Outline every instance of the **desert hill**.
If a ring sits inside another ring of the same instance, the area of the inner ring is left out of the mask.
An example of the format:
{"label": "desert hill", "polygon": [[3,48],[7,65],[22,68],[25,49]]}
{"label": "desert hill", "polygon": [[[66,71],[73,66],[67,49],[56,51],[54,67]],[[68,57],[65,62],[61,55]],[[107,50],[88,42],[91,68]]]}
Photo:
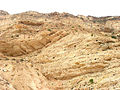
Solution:
{"label": "desert hill", "polygon": [[0,17],[0,76],[0,90],[92,90],[100,90],[102,89],[107,90],[107,89],[111,90],[115,90],[120,89],[120,47],[120,26],[119,28],[120,22],[120,17],[118,16],[99,17],[87,16],[80,15],[76,16],[68,13],[60,13],[56,12],[50,13],[41,13],[33,11],[29,11],[21,13],[12,15],[6,13]]}

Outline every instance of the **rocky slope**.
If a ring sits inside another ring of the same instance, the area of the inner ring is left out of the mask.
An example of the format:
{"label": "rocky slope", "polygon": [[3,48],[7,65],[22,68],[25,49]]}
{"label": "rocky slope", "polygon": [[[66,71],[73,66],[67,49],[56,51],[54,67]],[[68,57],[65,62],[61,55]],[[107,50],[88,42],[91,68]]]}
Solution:
{"label": "rocky slope", "polygon": [[118,16],[101,17],[83,16],[82,15],[76,16],[66,13],[60,13],[56,12],[47,14],[48,13],[44,14],[32,11],[27,11],[29,12],[25,12],[13,15],[2,16],[3,19],[0,20],[0,90],[92,90],[99,90],[103,89],[116,90],[120,89],[120,47],[119,37],[120,37],[119,33],[120,29],[119,30],[120,21]]}

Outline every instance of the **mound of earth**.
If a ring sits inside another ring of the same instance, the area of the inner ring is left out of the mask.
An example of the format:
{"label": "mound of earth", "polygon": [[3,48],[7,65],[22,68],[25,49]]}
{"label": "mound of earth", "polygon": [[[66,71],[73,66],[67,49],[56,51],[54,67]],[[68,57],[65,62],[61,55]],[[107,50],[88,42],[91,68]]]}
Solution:
{"label": "mound of earth", "polygon": [[99,90],[103,89],[105,90],[109,89],[110,90],[115,90],[120,89],[120,47],[120,36],[119,31],[120,33],[119,24],[120,20],[118,16],[100,17],[86,16],[80,15],[76,16],[66,13],[61,13],[55,12],[46,14],[33,11],[29,11],[21,13],[7,16],[7,18],[3,18],[0,22],[0,89],[3,90],[62,90],[93,90],[91,89]]}

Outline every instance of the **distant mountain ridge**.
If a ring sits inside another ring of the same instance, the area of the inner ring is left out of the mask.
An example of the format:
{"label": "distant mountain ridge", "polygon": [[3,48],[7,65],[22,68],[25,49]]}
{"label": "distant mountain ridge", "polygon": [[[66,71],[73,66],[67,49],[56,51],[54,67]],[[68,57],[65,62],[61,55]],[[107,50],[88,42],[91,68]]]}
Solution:
{"label": "distant mountain ridge", "polygon": [[[16,14],[13,14],[13,16],[17,16],[15,15],[19,16],[17,15],[23,16],[27,16],[40,17],[44,17],[48,18],[53,17],[68,17],[79,18],[77,17],[84,19],[96,21],[100,21],[100,20],[104,21],[111,20],[120,20],[120,16],[105,16],[97,17],[89,15],[88,16],[80,15],[75,15],[68,13],[65,12],[61,13],[57,12],[45,13],[40,13],[36,11],[27,11],[25,12],[20,13]],[[10,15],[7,11],[1,10],[0,11],[0,16],[9,15]]]}

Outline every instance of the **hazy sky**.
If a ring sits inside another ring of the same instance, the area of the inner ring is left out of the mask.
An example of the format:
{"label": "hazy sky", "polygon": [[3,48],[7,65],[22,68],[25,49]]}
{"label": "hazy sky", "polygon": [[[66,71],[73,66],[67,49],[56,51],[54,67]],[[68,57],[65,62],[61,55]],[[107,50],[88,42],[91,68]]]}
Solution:
{"label": "hazy sky", "polygon": [[81,14],[79,15],[84,15],[101,16],[110,16],[112,15],[117,16],[119,15],[120,17],[120,0],[1,0],[0,3],[0,8],[1,10],[5,10],[9,12],[11,14],[13,14],[22,12],[31,10],[33,11],[37,11],[41,13],[47,13],[56,11],[59,12],[66,12],[76,15]]}

